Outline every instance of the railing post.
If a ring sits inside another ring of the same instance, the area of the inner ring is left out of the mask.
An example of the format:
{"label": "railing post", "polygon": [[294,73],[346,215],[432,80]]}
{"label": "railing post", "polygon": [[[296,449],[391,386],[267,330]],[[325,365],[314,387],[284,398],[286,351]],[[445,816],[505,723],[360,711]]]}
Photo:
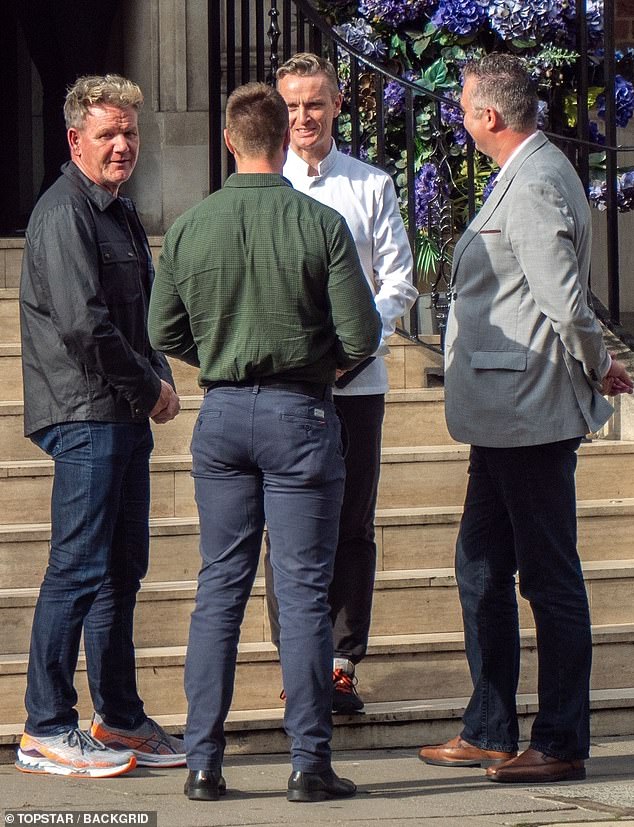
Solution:
{"label": "railing post", "polygon": [[577,145],[576,158],[577,162],[576,167],[584,187],[584,191],[588,193],[589,183],[589,151],[586,143],[589,139],[588,94],[589,81],[588,62],[586,58],[588,47],[587,18],[586,20],[587,6],[586,0],[576,0],[576,15],[577,51],[579,55],[577,67],[577,137],[581,141]]}
{"label": "railing post", "polygon": [[208,21],[208,54],[209,123],[208,150],[209,154],[208,169],[209,187],[210,193],[222,187],[222,147],[221,138],[222,134],[221,59],[220,20],[220,0],[208,0],[207,7]]}
{"label": "railing post", "polygon": [[266,81],[273,86],[275,82],[277,70],[279,66],[278,43],[281,32],[280,31],[278,21],[279,11],[277,7],[277,0],[271,0],[271,7],[268,13],[271,20],[270,26],[267,33],[269,37],[271,51],[270,54],[270,63],[269,74]]}
{"label": "railing post", "polygon": [[608,296],[608,307],[611,320],[617,324],[620,324],[618,205],[617,207],[617,176],[618,172],[615,88],[615,42],[614,19],[614,0],[604,0],[604,47],[605,97],[606,101],[605,112],[606,138],[606,188]]}
{"label": "railing post", "polygon": [[[407,230],[414,259],[414,286],[418,288],[417,255],[418,251],[415,202],[415,178],[414,174],[415,136],[416,127],[414,105],[414,95],[411,88],[407,87],[405,91],[405,121],[406,143],[406,183],[408,196],[407,201]],[[416,301],[410,315],[410,335],[416,339],[419,333],[418,314],[418,304]]]}

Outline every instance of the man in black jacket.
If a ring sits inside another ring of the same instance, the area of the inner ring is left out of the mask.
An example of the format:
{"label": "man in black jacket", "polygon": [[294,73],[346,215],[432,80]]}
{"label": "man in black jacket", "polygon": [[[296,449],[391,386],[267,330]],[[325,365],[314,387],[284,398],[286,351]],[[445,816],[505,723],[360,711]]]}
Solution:
{"label": "man in black jacket", "polygon": [[[148,565],[149,459],[153,444],[149,418],[160,424],[175,418],[180,406],[166,358],[151,349],[146,331],[147,311],[153,270],[147,238],[132,202],[117,193],[133,172],[139,151],[138,112],[143,100],[139,87],[118,75],[80,77],[67,94],[64,110],[71,160],[36,205],[27,229],[20,294],[26,435],[51,456],[55,464],[51,511],[51,542],[49,563],[40,591],[33,623],[25,702],[28,715],[15,766],[25,772],[95,777],[119,775],[136,766],[178,766],[184,763],[183,745],[146,716],[136,688],[133,622],[136,594]],[[82,630],[95,717],[90,734],[79,730],[74,679]]]}

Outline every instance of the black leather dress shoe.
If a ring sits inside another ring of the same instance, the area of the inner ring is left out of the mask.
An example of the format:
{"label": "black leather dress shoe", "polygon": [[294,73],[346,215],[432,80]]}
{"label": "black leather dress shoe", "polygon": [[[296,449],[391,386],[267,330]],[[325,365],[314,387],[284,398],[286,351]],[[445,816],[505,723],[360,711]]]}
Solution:
{"label": "black leather dress shoe", "polygon": [[184,794],[191,800],[216,801],[221,796],[226,794],[226,783],[224,778],[221,774],[206,770],[190,770],[184,786]]}
{"label": "black leather dress shoe", "polygon": [[352,781],[338,777],[333,770],[330,769],[321,773],[313,773],[297,771],[292,772],[289,778],[288,785],[287,800],[293,802],[314,802],[337,798],[353,796],[356,792],[356,786]]}

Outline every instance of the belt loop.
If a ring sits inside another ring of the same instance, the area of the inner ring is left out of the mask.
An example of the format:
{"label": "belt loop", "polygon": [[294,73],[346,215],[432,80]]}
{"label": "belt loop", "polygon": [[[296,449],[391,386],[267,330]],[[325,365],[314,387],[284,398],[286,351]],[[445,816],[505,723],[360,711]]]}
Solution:
{"label": "belt loop", "polygon": [[259,383],[255,383],[253,386],[252,392],[255,396],[256,395],[258,394],[260,389],[260,385]]}

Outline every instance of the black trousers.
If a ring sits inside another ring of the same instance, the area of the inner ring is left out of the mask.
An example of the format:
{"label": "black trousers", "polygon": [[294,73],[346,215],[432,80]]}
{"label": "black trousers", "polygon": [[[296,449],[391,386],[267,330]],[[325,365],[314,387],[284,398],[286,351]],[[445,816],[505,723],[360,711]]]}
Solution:
{"label": "black trousers", "polygon": [[[329,592],[335,656],[348,659],[356,664],[362,660],[367,651],[376,565],[376,550],[374,520],[380,471],[381,437],[386,398],[381,394],[361,396],[335,396],[334,401],[343,424],[346,478],[333,578]],[[265,574],[268,612],[273,643],[279,648],[279,631],[278,608],[273,588],[273,573],[269,562],[268,545],[265,554]]]}
{"label": "black trousers", "polygon": [[518,733],[516,702],[520,655],[520,638],[514,574],[519,573],[519,593],[530,602],[537,634],[539,710],[531,730],[531,748],[562,759],[586,759],[589,747],[589,687],[592,647],[588,602],[577,547],[575,482],[576,452],[581,439],[576,438],[548,444],[513,448],[471,447],[468,487],[456,552],[456,568],[465,632],[465,644],[474,690],[464,715],[462,737],[480,748],[507,751],[517,749]]}

